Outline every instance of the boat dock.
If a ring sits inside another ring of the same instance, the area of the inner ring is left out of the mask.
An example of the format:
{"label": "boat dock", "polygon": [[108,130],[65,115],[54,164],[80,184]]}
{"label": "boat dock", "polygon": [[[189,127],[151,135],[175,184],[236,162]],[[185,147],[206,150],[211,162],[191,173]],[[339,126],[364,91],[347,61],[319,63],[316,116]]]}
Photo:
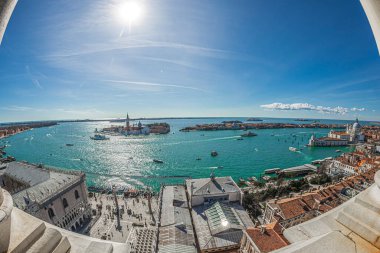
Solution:
{"label": "boat dock", "polygon": [[278,174],[283,175],[287,177],[292,177],[304,175],[310,172],[315,172],[317,171],[317,167],[311,164],[303,164],[305,165],[297,166],[285,169],[278,171]]}
{"label": "boat dock", "polygon": [[264,170],[264,173],[267,174],[273,174],[278,172],[282,169],[278,168],[271,168],[273,169],[268,169]]}
{"label": "boat dock", "polygon": [[334,158],[330,157],[328,157],[324,159],[315,160],[311,162],[313,165],[320,164],[326,161],[332,160]]}

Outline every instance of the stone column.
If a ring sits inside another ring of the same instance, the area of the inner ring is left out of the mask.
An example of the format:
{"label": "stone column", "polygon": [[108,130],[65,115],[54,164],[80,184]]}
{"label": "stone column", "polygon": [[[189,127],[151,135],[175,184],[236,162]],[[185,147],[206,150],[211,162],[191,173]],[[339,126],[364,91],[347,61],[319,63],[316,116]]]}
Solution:
{"label": "stone column", "polygon": [[7,252],[10,240],[11,218],[11,214],[13,207],[13,201],[11,195],[6,191],[0,187],[0,253],[2,253]]}
{"label": "stone column", "polygon": [[378,0],[360,0],[369,21],[378,47],[379,52],[380,54],[380,1]]}
{"label": "stone column", "polygon": [[0,0],[0,45],[8,23],[14,9],[16,5],[17,1],[18,0]]}

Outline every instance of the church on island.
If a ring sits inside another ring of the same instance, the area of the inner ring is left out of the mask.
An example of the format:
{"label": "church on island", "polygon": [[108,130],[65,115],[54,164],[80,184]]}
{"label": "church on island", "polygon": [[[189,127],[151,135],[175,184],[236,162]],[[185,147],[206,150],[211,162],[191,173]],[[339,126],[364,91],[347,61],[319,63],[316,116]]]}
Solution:
{"label": "church on island", "polygon": [[310,138],[308,146],[345,146],[349,144],[354,144],[359,143],[364,141],[365,137],[361,130],[361,126],[357,118],[356,117],[356,121],[352,124],[348,126],[347,124],[346,131],[337,131],[331,130],[328,135],[327,137],[317,138],[316,138],[314,134]]}
{"label": "church on island", "polygon": [[147,126],[141,125],[143,124],[139,121],[137,125],[130,125],[130,119],[128,113],[126,119],[125,123],[125,127],[123,131],[123,134],[126,135],[149,135],[150,133],[150,128]]}
{"label": "church on island", "polygon": [[170,125],[167,123],[163,122],[159,122],[147,124],[142,124],[140,121],[136,124],[131,124],[131,121],[137,121],[130,118],[128,114],[125,120],[123,119],[118,119],[110,122],[121,122],[125,124],[123,124],[113,125],[109,127],[104,128],[100,131],[103,133],[122,135],[129,136],[147,135],[152,134],[168,134],[170,131]]}

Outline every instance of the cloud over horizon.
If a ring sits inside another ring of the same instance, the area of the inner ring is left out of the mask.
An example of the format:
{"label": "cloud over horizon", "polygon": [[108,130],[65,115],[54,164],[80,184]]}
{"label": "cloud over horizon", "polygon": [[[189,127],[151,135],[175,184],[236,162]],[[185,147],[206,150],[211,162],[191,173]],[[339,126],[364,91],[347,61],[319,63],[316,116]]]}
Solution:
{"label": "cloud over horizon", "polygon": [[354,107],[352,108],[348,108],[340,106],[335,107],[321,106],[317,106],[307,103],[294,103],[290,104],[282,103],[270,103],[272,104],[268,104],[260,105],[261,108],[272,110],[283,111],[298,110],[311,111],[315,111],[320,113],[335,114],[339,114],[344,115],[351,111],[354,112],[361,112],[367,110],[364,108],[358,108]]}

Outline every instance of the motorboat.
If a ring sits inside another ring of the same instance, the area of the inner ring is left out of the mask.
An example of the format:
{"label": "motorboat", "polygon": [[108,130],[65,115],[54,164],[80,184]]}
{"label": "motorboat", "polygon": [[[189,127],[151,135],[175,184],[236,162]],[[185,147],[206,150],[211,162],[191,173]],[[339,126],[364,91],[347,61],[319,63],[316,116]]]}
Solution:
{"label": "motorboat", "polygon": [[156,159],[153,159],[153,162],[158,163],[162,163],[160,164],[164,163],[164,161]]}
{"label": "motorboat", "polygon": [[250,131],[248,131],[248,132],[241,135],[241,137],[252,137],[257,136],[257,134]]}
{"label": "motorboat", "polygon": [[297,152],[299,150],[297,148],[293,147],[289,147],[289,150],[293,152]]}
{"label": "motorboat", "polygon": [[94,134],[96,135],[89,137],[93,140],[109,140],[109,137],[104,136],[106,135],[98,134]]}
{"label": "motorboat", "polygon": [[211,154],[211,156],[215,157],[219,155],[218,154],[216,151],[212,151]]}

